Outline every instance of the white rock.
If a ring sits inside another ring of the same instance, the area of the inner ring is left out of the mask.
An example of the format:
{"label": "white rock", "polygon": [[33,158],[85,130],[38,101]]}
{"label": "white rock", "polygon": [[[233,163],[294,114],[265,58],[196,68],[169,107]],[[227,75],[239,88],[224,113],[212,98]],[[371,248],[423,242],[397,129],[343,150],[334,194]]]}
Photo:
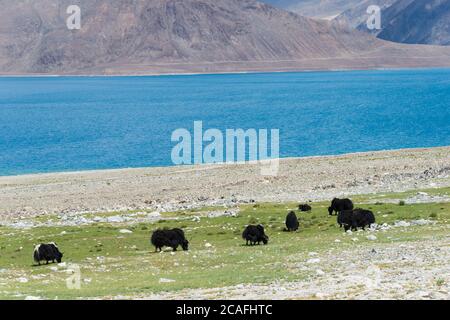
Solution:
{"label": "white rock", "polygon": [[121,229],[119,232],[123,234],[129,234],[133,233],[133,231],[126,229]]}
{"label": "white rock", "polygon": [[107,222],[114,223],[119,223],[124,222],[124,218],[120,216],[112,216],[110,217],[106,218]]}
{"label": "white rock", "polygon": [[377,240],[377,237],[374,235],[369,235],[368,234],[367,239],[373,241]]}
{"label": "white rock", "polygon": [[320,263],[321,260],[318,258],[315,258],[307,260],[307,264],[315,264]]}
{"label": "white rock", "polygon": [[411,224],[409,222],[403,221],[399,221],[395,222],[394,226],[397,227],[409,227]]}
{"label": "white rock", "polygon": [[24,277],[21,277],[17,279],[18,282],[23,283],[27,283],[28,281],[28,279]]}
{"label": "white rock", "polygon": [[387,230],[388,230],[392,227],[386,223],[383,223],[383,225],[381,225],[380,229],[384,231]]}
{"label": "white rock", "polygon": [[351,240],[355,242],[360,240],[357,238],[352,238]]}
{"label": "white rock", "polygon": [[205,243],[205,247],[208,248],[212,247],[212,244],[208,243]]}
{"label": "white rock", "polygon": [[68,232],[64,231],[63,231],[59,234],[62,235],[64,235]]}
{"label": "white rock", "polygon": [[347,234],[351,235],[353,232],[351,230],[347,230],[346,233]]}
{"label": "white rock", "polygon": [[340,243],[342,241],[338,239],[334,239],[336,240],[333,242],[338,243]]}
{"label": "white rock", "polygon": [[411,224],[416,225],[423,225],[432,224],[433,222],[429,220],[421,219],[417,220],[411,221]]}
{"label": "white rock", "polygon": [[309,252],[309,255],[312,256],[316,256],[317,254],[317,252]]}
{"label": "white rock", "polygon": [[78,223],[81,224],[86,224],[90,223],[90,221],[84,217],[80,217],[78,220]]}
{"label": "white rock", "polygon": [[55,272],[58,271],[58,268],[53,266],[54,267],[50,267],[50,270]]}
{"label": "white rock", "polygon": [[369,230],[375,230],[379,229],[380,226],[376,223],[372,223],[374,224],[371,224]]}
{"label": "white rock", "polygon": [[163,278],[160,278],[159,281],[159,283],[171,283],[176,281],[172,279]]}
{"label": "white rock", "polygon": [[58,266],[62,268],[65,268],[67,266],[66,262],[61,262],[63,263],[59,263]]}
{"label": "white rock", "polygon": [[317,269],[316,272],[316,274],[320,276],[325,275],[325,272],[323,270],[319,269]]}
{"label": "white rock", "polygon": [[430,293],[425,291],[417,291],[416,294],[417,295],[421,297],[426,297],[430,296]]}

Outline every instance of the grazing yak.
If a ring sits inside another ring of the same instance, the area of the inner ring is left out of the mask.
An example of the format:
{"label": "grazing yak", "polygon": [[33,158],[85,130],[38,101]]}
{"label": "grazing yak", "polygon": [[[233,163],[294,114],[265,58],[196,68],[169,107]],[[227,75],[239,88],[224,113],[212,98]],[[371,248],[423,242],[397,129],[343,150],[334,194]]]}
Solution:
{"label": "grazing yak", "polygon": [[262,241],[265,246],[268,243],[269,237],[265,234],[263,225],[250,225],[245,228],[245,229],[242,235],[243,239],[246,240],[246,245],[253,245],[257,244],[259,245]]}
{"label": "grazing yak", "polygon": [[368,210],[357,208],[353,210],[344,210],[339,212],[337,219],[338,224],[342,227],[344,226],[345,231],[352,230],[356,230],[359,228],[365,229],[366,227],[370,227],[375,221],[375,217],[372,211]]}
{"label": "grazing yak", "polygon": [[308,212],[312,210],[312,207],[310,205],[306,204],[300,204],[299,207],[299,211],[306,212]]}
{"label": "grazing yak", "polygon": [[297,231],[299,227],[299,223],[296,215],[294,211],[292,211],[287,214],[285,224],[286,224],[286,228],[285,231]]}
{"label": "grazing yak", "polygon": [[40,265],[42,261],[46,261],[47,265],[51,260],[54,264],[56,260],[56,262],[61,263],[63,255],[59,250],[57,246],[53,241],[52,243],[46,244],[42,244],[35,246],[34,251],[33,258],[34,256],[34,261]]}
{"label": "grazing yak", "polygon": [[189,243],[186,239],[183,230],[177,228],[169,230],[163,230],[159,229],[153,232],[151,239],[151,243],[155,246],[155,252],[162,251],[163,246],[172,247],[173,251],[177,251],[178,246],[181,246],[184,251],[187,251]]}
{"label": "grazing yak", "polygon": [[329,215],[333,215],[333,212],[336,212],[337,215],[340,211],[349,210],[353,210],[354,206],[352,201],[349,199],[342,199],[334,198],[331,203],[331,205],[328,209]]}
{"label": "grazing yak", "polygon": [[346,231],[352,226],[352,222],[353,210],[344,210],[339,212],[337,218],[337,222],[342,229],[343,225]]}
{"label": "grazing yak", "polygon": [[371,225],[375,223],[375,217],[372,211],[359,208],[358,208],[354,210],[353,211],[353,227],[360,228],[362,228],[364,231],[366,227],[370,227]]}

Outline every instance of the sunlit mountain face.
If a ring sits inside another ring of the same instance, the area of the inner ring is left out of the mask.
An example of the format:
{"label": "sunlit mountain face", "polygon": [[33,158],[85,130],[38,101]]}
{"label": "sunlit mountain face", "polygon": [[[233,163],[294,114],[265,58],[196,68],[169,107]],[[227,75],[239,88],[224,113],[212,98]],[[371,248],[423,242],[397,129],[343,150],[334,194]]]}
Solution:
{"label": "sunlit mountain face", "polygon": [[350,9],[364,1],[365,0],[264,0],[262,1],[274,6],[295,12],[309,17],[331,19],[337,16],[345,11]]}

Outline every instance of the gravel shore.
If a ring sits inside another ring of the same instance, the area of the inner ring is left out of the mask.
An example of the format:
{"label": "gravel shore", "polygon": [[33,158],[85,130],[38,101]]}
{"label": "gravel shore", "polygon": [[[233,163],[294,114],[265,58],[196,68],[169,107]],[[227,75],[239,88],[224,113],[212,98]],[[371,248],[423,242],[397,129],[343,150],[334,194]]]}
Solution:
{"label": "gravel shore", "polygon": [[254,202],[275,202],[328,200],[335,196],[339,196],[402,191],[427,188],[450,186],[450,146],[425,149],[413,149],[360,153],[335,156],[281,159],[278,176],[262,176],[258,164],[214,165],[93,171],[0,177],[0,222],[20,218],[27,218],[39,215],[56,213],[105,212],[135,210],[154,210],[162,212],[219,205],[230,206],[237,203]]}
{"label": "gravel shore", "polygon": [[404,244],[376,244],[345,249],[335,246],[323,254],[317,255],[308,261],[293,258],[291,269],[311,273],[305,280],[292,282],[278,282],[266,284],[242,284],[234,286],[220,288],[183,290],[179,292],[165,292],[157,294],[144,296],[122,297],[130,299],[160,300],[175,299],[229,299],[233,300],[312,299],[352,299],[363,300],[370,299],[407,300],[411,299],[440,300],[450,300],[450,266],[448,262],[450,258],[449,239],[434,239],[430,238]]}

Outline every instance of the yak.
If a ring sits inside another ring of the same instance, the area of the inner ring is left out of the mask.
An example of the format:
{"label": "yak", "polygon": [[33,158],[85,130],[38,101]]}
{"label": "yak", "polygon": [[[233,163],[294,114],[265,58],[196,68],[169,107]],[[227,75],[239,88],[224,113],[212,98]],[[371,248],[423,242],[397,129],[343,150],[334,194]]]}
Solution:
{"label": "yak", "polygon": [[184,251],[188,250],[189,243],[186,239],[183,230],[176,228],[174,229],[165,229],[163,230],[159,229],[153,232],[151,238],[151,242],[155,248],[155,252],[162,251],[163,246],[172,247],[173,251],[177,251],[178,246],[181,246]]}
{"label": "yak", "polygon": [[47,265],[50,261],[55,264],[55,261],[59,263],[61,263],[63,255],[59,250],[58,246],[53,242],[46,244],[42,244],[35,246],[34,251],[33,258],[34,256],[34,261],[40,265],[42,261],[46,261]]}
{"label": "yak", "polygon": [[344,227],[345,231],[349,230],[352,227],[353,223],[352,219],[353,215],[353,210],[343,210],[339,212],[337,218],[337,222],[341,228]]}
{"label": "yak", "polygon": [[370,227],[375,221],[375,217],[372,211],[368,210],[357,208],[353,210],[344,210],[339,212],[337,219],[338,224],[342,227],[343,225],[346,232],[348,229],[355,230],[361,227],[364,231],[366,227]]}
{"label": "yak", "polygon": [[354,211],[353,209],[353,215],[352,219],[353,223],[352,227],[355,228],[362,228],[364,231],[366,227],[370,227],[371,225],[375,223],[375,217],[372,211],[358,208],[357,207]]}
{"label": "yak", "polygon": [[331,203],[331,205],[328,209],[329,215],[333,215],[333,212],[336,212],[337,215],[340,211],[347,210],[353,210],[354,206],[352,201],[349,199],[342,199],[334,198]]}
{"label": "yak", "polygon": [[299,206],[299,210],[303,212],[308,212],[312,210],[312,207],[310,205],[306,204],[300,204]]}
{"label": "yak", "polygon": [[245,241],[246,239],[246,245],[254,245],[258,244],[259,245],[262,241],[265,246],[268,243],[269,237],[265,234],[263,225],[248,225],[243,232],[242,236]]}
{"label": "yak", "polygon": [[285,230],[290,232],[291,231],[297,231],[299,227],[299,223],[296,215],[294,211],[292,211],[287,214],[285,224],[286,224],[286,228]]}

